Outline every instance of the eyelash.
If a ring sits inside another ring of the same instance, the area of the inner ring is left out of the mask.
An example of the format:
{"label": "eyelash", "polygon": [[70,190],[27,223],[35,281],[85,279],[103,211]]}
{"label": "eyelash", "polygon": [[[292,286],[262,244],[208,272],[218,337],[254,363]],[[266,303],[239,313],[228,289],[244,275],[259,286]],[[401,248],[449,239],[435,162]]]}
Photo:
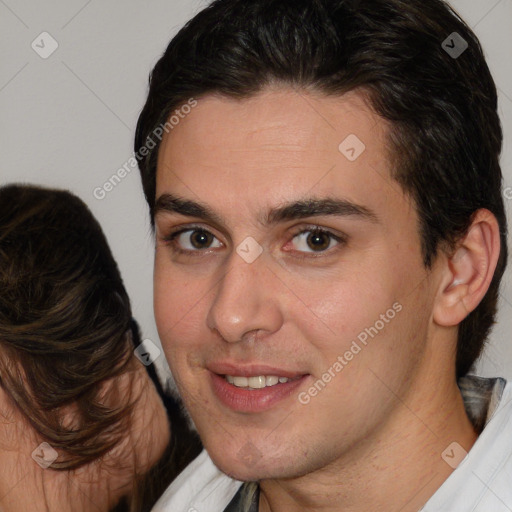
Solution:
{"label": "eyelash", "polygon": [[[322,235],[326,235],[337,242],[339,244],[333,248],[332,248],[316,253],[309,253],[302,251],[297,251],[299,254],[294,256],[301,259],[321,257],[330,252],[337,247],[342,246],[348,241],[346,237],[337,235],[326,229],[313,225],[300,229],[293,233],[292,239],[302,234],[310,232]],[[165,243],[171,246],[173,251],[178,254],[196,257],[201,257],[208,248],[204,249],[190,250],[182,249],[177,245],[176,240],[177,237],[186,232],[200,231],[215,236],[203,227],[198,225],[193,225],[175,231],[162,238]]]}

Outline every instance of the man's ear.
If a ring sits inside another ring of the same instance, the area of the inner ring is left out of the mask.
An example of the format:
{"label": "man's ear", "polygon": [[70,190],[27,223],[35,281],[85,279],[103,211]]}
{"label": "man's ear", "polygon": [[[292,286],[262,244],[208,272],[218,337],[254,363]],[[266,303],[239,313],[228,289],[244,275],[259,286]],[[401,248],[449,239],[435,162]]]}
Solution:
{"label": "man's ear", "polygon": [[439,325],[448,327],[458,325],[471,312],[476,308],[485,295],[493,278],[500,252],[500,236],[499,225],[494,215],[488,209],[480,209],[473,214],[472,221],[465,235],[457,244],[456,249],[453,253],[444,263],[443,276],[433,313],[434,321]]}

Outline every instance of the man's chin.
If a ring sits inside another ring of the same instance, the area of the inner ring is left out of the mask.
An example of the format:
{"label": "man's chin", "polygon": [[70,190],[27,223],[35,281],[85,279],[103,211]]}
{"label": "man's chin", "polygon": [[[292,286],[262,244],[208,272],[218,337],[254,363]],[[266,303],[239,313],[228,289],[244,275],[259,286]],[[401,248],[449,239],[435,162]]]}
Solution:
{"label": "man's chin", "polygon": [[217,453],[214,449],[213,453],[208,450],[210,457],[217,468],[225,474],[236,480],[243,481],[259,481],[269,479],[292,478],[295,476],[293,469],[286,470],[285,468],[261,454],[248,454],[244,451],[236,453],[231,457],[225,453]]}

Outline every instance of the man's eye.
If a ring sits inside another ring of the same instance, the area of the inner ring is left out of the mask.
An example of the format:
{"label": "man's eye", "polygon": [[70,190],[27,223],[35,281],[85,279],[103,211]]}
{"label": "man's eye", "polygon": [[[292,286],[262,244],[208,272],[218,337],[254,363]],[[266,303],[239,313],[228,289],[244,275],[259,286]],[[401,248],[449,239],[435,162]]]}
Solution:
{"label": "man's eye", "polygon": [[211,245],[216,238],[213,234],[208,231],[201,228],[187,228],[173,233],[164,239],[165,241],[170,243],[175,247],[178,252],[196,252],[202,250],[223,246],[217,239],[217,245]]}
{"label": "man's eye", "polygon": [[329,231],[324,230],[320,228],[310,228],[302,231],[294,236],[293,240],[296,240],[296,250],[303,252],[310,252],[315,253],[324,252],[330,249],[334,246],[344,242],[344,240],[340,237],[335,235]]}
{"label": "man's eye", "polygon": [[[190,227],[172,233],[163,239],[170,244],[175,252],[186,254],[198,254],[207,249],[218,248],[224,246],[212,233],[201,227]],[[333,247],[345,242],[344,238],[338,236],[331,232],[318,227],[312,227],[307,229],[304,229],[293,236],[292,241],[294,248],[297,252],[313,253],[322,253],[327,251]]]}

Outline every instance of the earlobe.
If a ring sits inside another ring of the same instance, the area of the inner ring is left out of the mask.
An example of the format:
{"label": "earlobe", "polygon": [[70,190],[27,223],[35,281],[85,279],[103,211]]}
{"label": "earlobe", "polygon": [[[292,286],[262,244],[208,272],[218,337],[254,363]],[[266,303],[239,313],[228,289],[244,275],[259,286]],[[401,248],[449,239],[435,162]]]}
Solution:
{"label": "earlobe", "polygon": [[472,222],[463,238],[458,242],[456,250],[446,261],[443,278],[440,285],[439,292],[434,309],[434,321],[439,325],[448,327],[458,325],[470,313],[476,308],[485,295],[492,280],[500,253],[500,236],[498,223],[494,215],[486,209],[479,209],[473,216]]}

